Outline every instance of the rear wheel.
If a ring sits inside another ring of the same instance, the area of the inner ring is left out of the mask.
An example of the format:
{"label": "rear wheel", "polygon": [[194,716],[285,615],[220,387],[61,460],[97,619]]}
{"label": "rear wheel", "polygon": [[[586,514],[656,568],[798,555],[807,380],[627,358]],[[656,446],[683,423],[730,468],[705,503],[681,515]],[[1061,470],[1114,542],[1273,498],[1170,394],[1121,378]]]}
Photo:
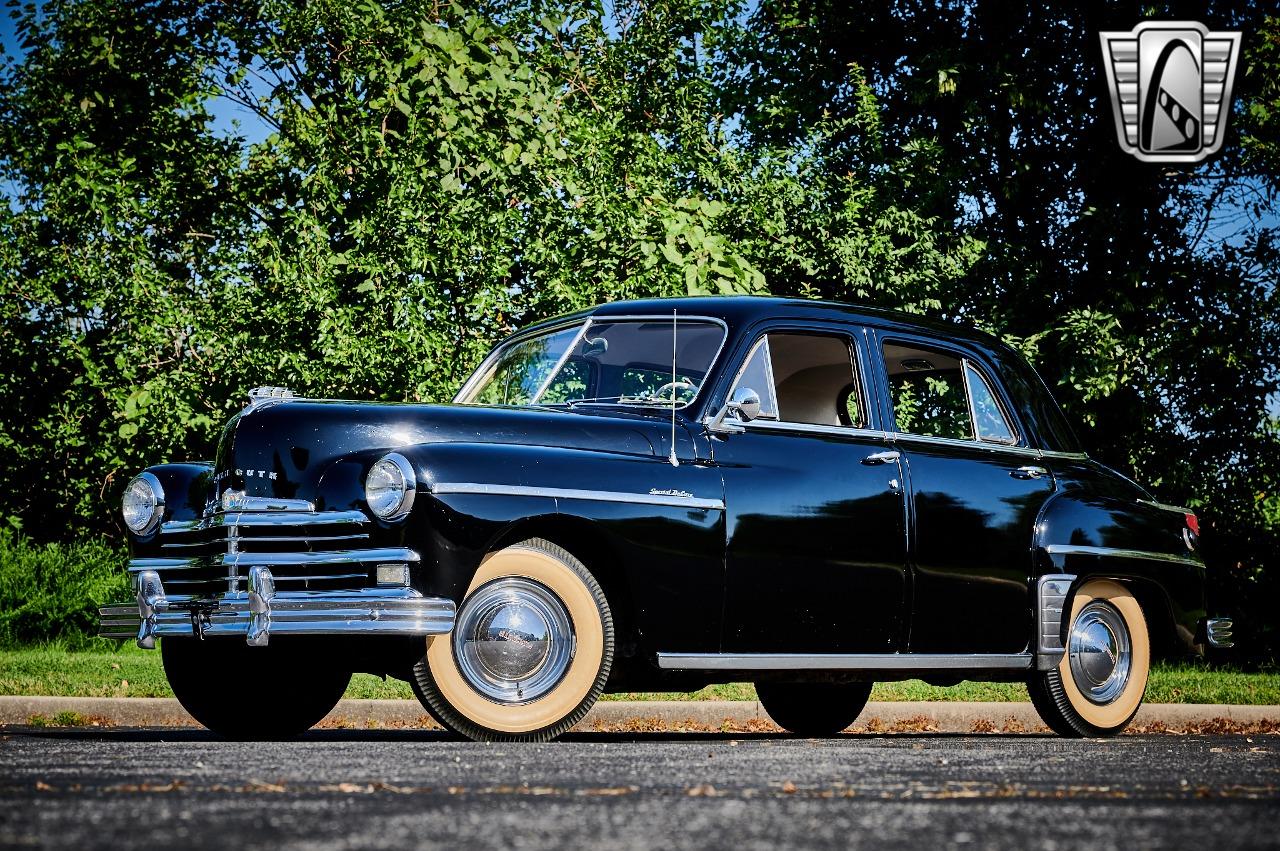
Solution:
{"label": "rear wheel", "polygon": [[824,737],[838,734],[852,724],[868,702],[873,683],[787,683],[761,682],[756,684],[757,693],[762,705],[772,720],[781,727],[798,735],[810,737]]}
{"label": "rear wheel", "polygon": [[336,706],[346,689],[352,673],[323,665],[298,646],[249,647],[240,639],[209,639],[204,641],[166,636],[159,642],[167,680],[183,708],[205,727],[226,738],[246,740],[292,738],[314,726]]}
{"label": "rear wheel", "polygon": [[1028,684],[1031,700],[1043,720],[1055,732],[1066,737],[1103,737],[1116,735],[1126,728],[1140,707],[1148,679],[1150,656],[1149,637],[1145,619],[1137,601],[1123,585],[1111,580],[1090,580],[1080,587],[1073,599],[1066,654],[1054,670],[1034,674]]}
{"label": "rear wheel", "polygon": [[457,612],[453,633],[428,638],[425,656],[414,666],[412,686],[426,709],[454,733],[481,741],[546,741],[565,732],[585,716],[602,691],[612,665],[614,642],[613,618],[600,585],[581,562],[564,549],[543,539],[530,539],[488,555],[479,568]]}

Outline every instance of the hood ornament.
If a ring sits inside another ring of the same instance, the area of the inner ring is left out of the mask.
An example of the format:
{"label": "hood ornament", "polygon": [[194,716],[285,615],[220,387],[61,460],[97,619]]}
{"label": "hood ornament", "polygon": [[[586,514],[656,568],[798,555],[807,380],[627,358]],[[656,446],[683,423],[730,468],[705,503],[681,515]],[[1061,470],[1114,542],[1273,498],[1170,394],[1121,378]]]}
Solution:
{"label": "hood ornament", "polygon": [[297,398],[295,393],[288,388],[276,386],[262,386],[251,389],[248,394],[249,400],[247,410],[251,411],[259,408]]}

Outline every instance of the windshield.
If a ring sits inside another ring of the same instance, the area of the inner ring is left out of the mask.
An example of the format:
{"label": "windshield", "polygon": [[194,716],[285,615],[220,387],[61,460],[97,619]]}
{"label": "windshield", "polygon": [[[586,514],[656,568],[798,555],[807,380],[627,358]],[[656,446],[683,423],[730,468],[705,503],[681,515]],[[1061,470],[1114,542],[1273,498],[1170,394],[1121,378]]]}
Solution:
{"label": "windshield", "polygon": [[[694,400],[725,338],[723,326],[709,320],[679,319],[674,326],[670,319],[656,319],[594,320],[504,345],[490,356],[464,388],[457,401],[464,403],[519,406],[597,404],[682,407]],[[673,329],[675,333],[675,369],[673,377]]]}

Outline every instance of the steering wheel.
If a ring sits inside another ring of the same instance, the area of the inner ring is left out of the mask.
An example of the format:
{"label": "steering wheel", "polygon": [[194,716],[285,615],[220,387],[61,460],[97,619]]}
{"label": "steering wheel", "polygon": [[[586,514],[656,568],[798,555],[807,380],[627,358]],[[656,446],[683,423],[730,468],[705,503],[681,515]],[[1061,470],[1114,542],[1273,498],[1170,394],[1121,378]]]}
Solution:
{"label": "steering wheel", "polygon": [[666,383],[658,388],[653,394],[653,398],[661,398],[667,391],[671,391],[674,399],[675,391],[682,390],[692,390],[697,389],[692,382],[681,380]]}

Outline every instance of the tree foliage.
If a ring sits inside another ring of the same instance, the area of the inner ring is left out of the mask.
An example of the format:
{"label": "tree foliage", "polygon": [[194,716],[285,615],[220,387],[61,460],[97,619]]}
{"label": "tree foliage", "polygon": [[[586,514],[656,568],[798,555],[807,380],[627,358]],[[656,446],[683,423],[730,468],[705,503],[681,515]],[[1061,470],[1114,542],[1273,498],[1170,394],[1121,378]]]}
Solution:
{"label": "tree foliage", "polygon": [[0,514],[40,539],[111,530],[107,510],[129,473],[155,460],[207,456],[219,426],[255,384],[286,384],[308,394],[373,399],[447,400],[486,349],[521,323],[614,298],[691,293],[775,293],[852,300],[963,319],[999,332],[1034,358],[1101,458],[1204,514],[1215,565],[1231,583],[1255,582],[1279,548],[1280,436],[1273,415],[1280,347],[1275,214],[1280,26],[1259,4],[1161,5],[1141,12],[1246,32],[1235,109],[1223,154],[1198,167],[1141,165],[1116,146],[1096,33],[1135,25],[1137,7],[1058,3],[1017,9],[985,0],[834,2],[703,0],[557,0],[248,2],[64,0],[12,8],[20,49],[0,66],[0,174],[9,202],[0,208]]}
{"label": "tree foliage", "polygon": [[[1228,585],[1260,576],[1280,548],[1280,446],[1273,413],[1280,381],[1280,292],[1277,288],[1277,89],[1280,28],[1264,3],[1157,4],[1154,8],[1066,2],[1019,7],[981,0],[846,3],[779,1],[760,4],[735,47],[738,100],[751,134],[779,146],[803,138],[814,122],[861,114],[861,83],[846,74],[851,62],[864,69],[883,121],[886,143],[911,158],[915,167],[901,175],[903,203],[917,214],[953,222],[986,246],[967,276],[952,278],[940,292],[945,314],[989,326],[1027,351],[1084,431],[1085,443],[1096,456],[1154,488],[1168,502],[1193,506],[1203,515],[1211,566]],[[1234,107],[1223,153],[1199,166],[1142,164],[1121,151],[1116,141],[1097,34],[1102,30],[1129,30],[1143,18],[1200,20],[1211,29],[1245,33]],[[1257,630],[1272,628],[1258,608]]]}
{"label": "tree foliage", "polygon": [[[607,20],[600,6],[528,2],[466,8],[442,3],[214,3],[174,0],[129,4],[74,0],[13,12],[23,51],[0,71],[0,164],[11,202],[0,214],[4,322],[0,329],[0,466],[6,516],[35,536],[64,537],[71,529],[111,530],[107,508],[132,471],[163,458],[207,457],[219,425],[257,384],[285,384],[307,394],[370,399],[446,400],[491,344],[524,322],[612,299],[657,295],[762,292],[792,270],[890,302],[934,304],[933,285],[963,272],[977,255],[972,241],[893,202],[869,170],[832,172],[829,151],[810,144],[753,150],[729,139],[714,57],[740,10],[717,2],[638,4]],[[261,138],[214,121],[231,103]]]}

